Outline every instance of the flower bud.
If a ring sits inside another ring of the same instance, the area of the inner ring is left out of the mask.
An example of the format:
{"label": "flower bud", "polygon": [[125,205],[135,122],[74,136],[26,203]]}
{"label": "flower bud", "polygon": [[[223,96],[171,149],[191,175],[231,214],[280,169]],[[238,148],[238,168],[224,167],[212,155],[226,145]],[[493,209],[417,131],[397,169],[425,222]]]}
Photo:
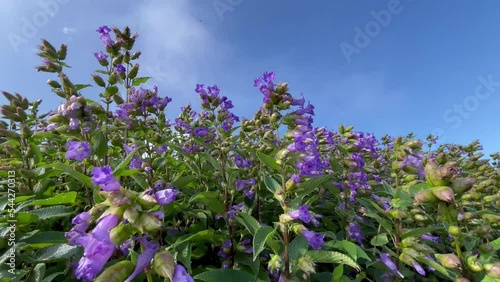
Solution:
{"label": "flower bud", "polygon": [[470,256],[466,258],[467,265],[471,271],[472,270],[474,272],[482,272],[483,270],[483,266],[478,262],[477,261],[477,256]]}
{"label": "flower bud", "polygon": [[139,64],[135,64],[130,70],[128,74],[128,78],[130,79],[134,79],[137,76],[139,68]]}
{"label": "flower bud", "polygon": [[484,268],[487,272],[486,275],[492,278],[500,278],[500,262],[496,262],[494,263],[490,263],[484,264]]}
{"label": "flower bud", "polygon": [[130,60],[135,60],[139,58],[142,53],[140,52],[134,52],[130,58]]}
{"label": "flower bud", "polygon": [[52,80],[48,80],[47,83],[48,84],[52,87],[58,89],[62,87],[61,84],[60,84],[56,81]]}
{"label": "flower bud", "polygon": [[406,146],[410,148],[415,150],[416,149],[421,149],[421,148],[423,144],[423,142],[419,140],[410,140],[412,141],[408,141],[404,143],[404,146]]}
{"label": "flower bud", "polygon": [[139,218],[140,214],[138,210],[139,206],[135,205],[135,206],[130,207],[124,211],[124,219],[125,219],[132,223],[135,223],[138,218]]}
{"label": "flower bud", "polygon": [[500,215],[490,214],[486,214],[482,216],[483,219],[490,223],[496,223],[500,222]]}
{"label": "flower bud", "polygon": [[130,261],[126,260],[125,261],[121,261],[107,268],[96,278],[95,282],[121,282],[126,280],[134,270],[135,268],[135,264]]}
{"label": "flower bud", "polygon": [[18,158],[22,158],[23,154],[16,148],[12,146],[8,145],[4,145],[3,148],[11,157]]}
{"label": "flower bud", "polygon": [[298,265],[299,269],[300,269],[309,276],[310,276],[311,273],[316,273],[315,270],[315,265],[311,259],[308,257],[304,256],[298,259]]}
{"label": "flower bud", "polygon": [[438,199],[433,193],[431,189],[425,189],[427,190],[422,190],[417,193],[414,198],[417,203],[432,203],[437,201]]}
{"label": "flower bud", "polygon": [[390,213],[393,218],[396,219],[401,219],[405,218],[409,216],[407,212],[399,209],[393,209]]}
{"label": "flower bud", "polygon": [[5,137],[9,139],[20,140],[20,135],[17,133],[13,131],[11,131],[4,129],[0,129],[0,135],[1,137]]}
{"label": "flower bud", "polygon": [[156,199],[154,195],[150,195],[146,193],[142,193],[137,200],[137,202],[144,210],[148,210],[154,207],[157,203]]}
{"label": "flower bud", "polygon": [[439,199],[446,202],[452,202],[454,199],[454,194],[453,190],[449,187],[445,186],[435,186],[437,187],[433,187],[431,190],[434,196],[435,196]]}
{"label": "flower bud", "polygon": [[160,229],[162,225],[163,213],[161,212],[155,211],[157,212],[145,213],[141,215],[136,223],[138,224],[137,228],[142,232],[149,232],[156,231]]}
{"label": "flower bud", "polygon": [[459,258],[455,255],[451,253],[449,254],[437,254],[435,255],[439,262],[446,268],[451,269],[456,268],[461,266],[461,263]]}
{"label": "flower bud", "polygon": [[118,78],[119,78],[117,74],[114,72],[109,76],[108,81],[108,82],[110,85],[114,85],[118,82]]}
{"label": "flower bud", "polygon": [[276,270],[281,268],[282,264],[282,260],[280,255],[274,254],[271,258],[268,263],[268,269],[272,272],[274,272]]}
{"label": "flower bud", "polygon": [[448,185],[453,176],[456,174],[456,170],[454,167],[450,166],[439,167],[434,159],[429,159],[424,169],[425,171],[426,180],[430,185],[435,186],[444,186]]}
{"label": "flower bud", "polygon": [[123,223],[119,225],[110,230],[110,239],[112,243],[118,246],[119,246],[125,242],[126,240],[130,238],[130,234],[132,234],[133,230],[132,226],[129,224],[123,224]]}
{"label": "flower bud", "polygon": [[475,183],[475,179],[473,178],[456,178],[458,179],[454,179],[451,183],[451,187],[456,194],[464,193],[468,191],[472,188],[474,183]]}
{"label": "flower bud", "polygon": [[105,87],[106,85],[106,84],[102,77],[98,75],[94,75],[96,74],[92,75],[94,81],[97,85],[101,87]]}
{"label": "flower bud", "polygon": [[161,276],[173,280],[173,278],[175,267],[175,262],[172,256],[167,250],[162,250],[164,251],[157,252],[154,257],[153,262],[153,268],[156,273]]}
{"label": "flower bud", "polygon": [[459,227],[457,226],[450,226],[448,229],[448,233],[454,237],[458,237],[461,233],[461,231]]}
{"label": "flower bud", "polygon": [[62,61],[66,59],[67,51],[67,45],[65,44],[61,44],[59,51],[57,53],[57,58]]}

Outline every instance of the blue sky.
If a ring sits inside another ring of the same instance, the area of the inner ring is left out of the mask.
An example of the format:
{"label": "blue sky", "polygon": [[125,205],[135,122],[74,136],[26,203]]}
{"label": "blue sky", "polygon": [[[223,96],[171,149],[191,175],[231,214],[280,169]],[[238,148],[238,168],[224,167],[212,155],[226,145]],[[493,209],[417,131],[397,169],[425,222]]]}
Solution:
{"label": "blue sky", "polygon": [[[403,135],[412,131],[422,138],[431,133],[441,136],[441,141],[465,144],[480,138],[486,153],[497,151],[500,126],[497,120],[500,102],[500,19],[497,13],[500,3],[493,0],[478,1],[356,0],[307,2],[296,0],[269,1],[261,0],[179,0],[99,1],[53,0],[31,1],[3,0],[0,12],[0,50],[4,65],[0,69],[0,89],[20,93],[32,99],[43,99],[44,110],[55,108],[61,101],[44,82],[53,76],[33,70],[40,61],[35,54],[40,38],[45,38],[55,45],[69,44],[68,64],[74,67],[66,72],[75,83],[91,83],[90,74],[99,67],[92,53],[104,49],[95,30],[102,25],[122,27],[128,25],[140,35],[135,48],[144,52],[140,61],[143,76],[153,76],[148,86],[158,85],[161,95],[172,97],[174,101],[169,107],[169,117],[176,117],[182,106],[190,102],[197,106],[198,98],[194,92],[195,83],[217,84],[225,95],[232,99],[236,114],[250,118],[262,102],[262,94],[253,87],[253,79],[268,70],[276,71],[278,81],[288,81],[293,96],[303,94],[316,108],[315,125],[336,129],[339,123],[354,125],[357,130],[374,133],[378,138],[384,134]],[[83,90],[85,96],[96,100],[99,91],[96,87]]]}

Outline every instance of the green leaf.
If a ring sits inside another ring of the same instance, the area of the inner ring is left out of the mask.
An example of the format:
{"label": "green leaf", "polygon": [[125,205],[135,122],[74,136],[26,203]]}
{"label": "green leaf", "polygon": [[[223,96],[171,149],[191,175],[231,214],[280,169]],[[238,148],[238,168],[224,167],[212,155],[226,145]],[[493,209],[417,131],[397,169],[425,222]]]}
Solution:
{"label": "green leaf", "polygon": [[37,216],[40,220],[43,220],[51,218],[68,217],[74,213],[74,209],[70,207],[61,205],[56,205],[58,206],[52,206],[44,208],[34,210],[28,212],[30,213]]}
{"label": "green leaf", "polygon": [[266,175],[264,177],[264,182],[269,191],[273,193],[274,194],[277,190],[281,189],[281,186],[273,177]]}
{"label": "green leaf", "polygon": [[292,261],[301,257],[304,256],[307,251],[309,247],[307,240],[300,236],[299,236],[292,240],[292,241],[289,246],[290,254],[290,260]]}
{"label": "green leaf", "polygon": [[268,226],[261,226],[257,231],[253,239],[253,257],[254,261],[255,261],[263,250],[264,250],[266,242],[274,235],[274,230],[272,227]]}
{"label": "green leaf", "polygon": [[383,182],[383,186],[385,190],[386,193],[392,197],[394,197],[394,196],[396,192],[394,188],[384,181]]}
{"label": "green leaf", "polygon": [[207,161],[211,163],[213,167],[217,170],[220,170],[221,167],[219,163],[214,157],[207,153],[203,152],[202,152],[198,154],[204,157]]}
{"label": "green leaf", "polygon": [[328,157],[332,168],[334,172],[341,173],[343,172],[343,168],[340,164],[336,157],[332,155],[329,155]]}
{"label": "green leaf", "polygon": [[275,158],[272,157],[262,153],[258,151],[255,151],[256,156],[258,157],[260,161],[272,169],[277,170],[281,169],[280,168],[275,159]]}
{"label": "green leaf", "polygon": [[194,175],[189,175],[181,177],[180,177],[173,181],[172,184],[174,186],[178,188],[184,188],[188,186],[191,183],[198,179],[198,177]]}
{"label": "green leaf", "polygon": [[387,233],[381,233],[371,239],[370,244],[371,242],[372,246],[382,246],[388,243],[389,241],[387,237]]}
{"label": "green leaf", "polygon": [[139,147],[130,152],[126,158],[115,168],[113,172],[113,176],[117,177],[121,176],[122,171],[126,169],[126,168],[129,164],[132,158],[137,151],[140,147]]}
{"label": "green leaf", "polygon": [[27,244],[32,247],[38,247],[42,248],[47,246],[57,244],[64,243],[68,242],[64,235],[66,233],[65,232],[53,231],[46,231],[42,232],[39,232],[25,239],[19,241]]}
{"label": "green leaf", "polygon": [[27,282],[41,282],[45,274],[46,268],[45,264],[43,263],[38,263],[33,269],[31,273]]}
{"label": "green leaf", "polygon": [[454,275],[453,272],[449,271],[446,269],[440,264],[434,261],[422,256],[418,256],[420,257],[416,257],[416,260],[422,263],[424,263],[434,268],[439,272],[451,280],[454,280],[455,273]]}
{"label": "green leaf", "polygon": [[[349,253],[349,255],[357,261],[358,258],[363,258],[371,262],[372,261],[371,259],[361,247],[352,242],[346,240],[342,240],[344,241],[339,242],[343,249]],[[337,244],[334,245],[337,247]]]}
{"label": "green leaf", "polygon": [[346,255],[338,252],[330,251],[317,250],[313,250],[311,251],[307,251],[306,254],[313,262],[318,263],[333,263],[344,264],[352,267],[359,271],[362,269],[360,267],[353,259]]}
{"label": "green leaf", "polygon": [[105,134],[101,131],[94,131],[92,134],[92,151],[96,154],[98,158],[102,158],[107,155],[108,151],[108,146]]}
{"label": "green leaf", "polygon": [[189,201],[190,203],[193,202],[202,203],[216,212],[220,215],[224,214],[224,209],[225,209],[224,205],[219,198],[219,192],[211,191],[207,192],[203,192],[196,195],[192,197]]}
{"label": "green leaf", "polygon": [[151,186],[143,179],[142,175],[132,175],[130,176],[133,180],[134,178],[135,183],[136,183],[142,188],[145,190],[146,190]]}
{"label": "green leaf", "polygon": [[191,243],[187,242],[181,244],[176,248],[177,252],[177,259],[183,263],[186,268],[188,272],[192,272],[191,264],[192,250]]}
{"label": "green leaf", "polygon": [[37,261],[46,263],[60,261],[66,261],[74,255],[78,253],[79,247],[75,246],[71,246],[67,244],[56,244],[39,250],[35,253],[34,257]]}
{"label": "green leaf", "polygon": [[299,198],[307,195],[314,191],[315,189],[319,187],[324,183],[329,181],[333,178],[333,174],[328,174],[323,176],[312,178],[300,184],[299,189],[302,189],[301,190],[298,194]]}
{"label": "green leaf", "polygon": [[58,194],[55,196],[51,198],[45,199],[35,200],[26,205],[28,206],[33,206],[37,205],[46,206],[58,205],[67,204],[71,204],[75,203],[77,193],[76,191],[72,191],[70,192]]}
{"label": "green leaf", "polygon": [[134,86],[138,86],[143,83],[147,82],[151,77],[137,77],[132,80],[132,85]]}
{"label": "green leaf", "polygon": [[92,85],[90,84],[76,84],[74,85],[77,92],[78,91],[79,91],[83,89],[88,87],[92,87]]}
{"label": "green leaf", "polygon": [[432,187],[428,184],[426,183],[420,183],[418,184],[413,186],[409,188],[409,190],[412,196],[415,196],[419,191],[427,189]]}
{"label": "green leaf", "polygon": [[340,280],[342,277],[344,272],[343,265],[344,264],[340,264],[334,269],[333,274],[333,281],[340,281]]}
{"label": "green leaf", "polygon": [[433,232],[445,229],[441,226],[428,226],[430,227],[419,228],[408,231],[402,234],[402,239],[404,239],[408,237],[418,237],[424,234]]}
{"label": "green leaf", "polygon": [[254,282],[258,280],[250,274],[241,270],[227,269],[216,269],[218,270],[213,270],[205,272],[199,274],[194,277],[195,280],[201,280],[207,282],[235,281],[240,282]]}
{"label": "green leaf", "polygon": [[60,275],[64,275],[66,273],[64,272],[58,272],[54,273],[46,277],[41,281],[44,282],[51,282],[55,279],[54,278]]}
{"label": "green leaf", "polygon": [[88,186],[89,187],[93,187],[93,183],[90,177],[75,170],[69,166],[62,163],[57,163],[53,164],[49,164],[41,167],[47,168],[51,168],[50,167],[55,170],[61,171],[66,173],[70,176],[84,184]]}
{"label": "green leaf", "polygon": [[16,215],[15,219],[16,219],[18,225],[25,225],[29,224],[38,220],[38,218],[37,216],[30,213],[24,212],[18,212]]}
{"label": "green leaf", "polygon": [[237,263],[249,266],[254,272],[255,275],[258,275],[260,268],[260,262],[259,260],[255,260],[255,261],[250,257],[247,255],[240,252],[237,252],[235,256],[235,262],[237,262]]}
{"label": "green leaf", "polygon": [[114,86],[109,86],[105,88],[105,93],[108,95],[113,95],[117,93],[118,93],[119,90],[117,86],[113,85]]}
{"label": "green leaf", "polygon": [[219,245],[223,242],[225,238],[223,235],[215,233],[215,230],[211,229],[207,230],[203,230],[195,234],[183,239],[180,239],[174,243],[174,246],[178,246],[180,244],[191,241],[194,241],[198,243],[203,242],[207,242],[207,241],[214,244]]}
{"label": "green leaf", "polygon": [[240,212],[238,212],[236,218],[237,221],[241,224],[245,226],[252,236],[255,236],[255,234],[260,227],[261,227],[259,223],[255,218],[248,214]]}
{"label": "green leaf", "polygon": [[500,249],[500,238],[498,238],[493,241],[489,243],[495,250],[495,251]]}

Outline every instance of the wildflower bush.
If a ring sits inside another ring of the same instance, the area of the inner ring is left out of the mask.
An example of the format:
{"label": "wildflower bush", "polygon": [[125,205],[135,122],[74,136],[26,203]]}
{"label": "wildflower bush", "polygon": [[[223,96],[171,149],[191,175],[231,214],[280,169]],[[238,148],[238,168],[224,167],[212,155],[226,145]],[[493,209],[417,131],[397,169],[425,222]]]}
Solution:
{"label": "wildflower bush", "polygon": [[[0,200],[0,278],[8,281],[308,281],[500,281],[499,154],[492,154],[488,161],[483,158],[478,140],[466,146],[451,144],[435,146],[436,137],[419,140],[413,135],[379,138],[341,125],[335,130],[313,126],[314,107],[302,97],[289,93],[287,83],[277,83],[274,72],[266,72],[253,83],[263,96],[262,105],[251,119],[241,118],[232,113],[233,103],[215,86],[196,85],[194,91],[202,101],[198,111],[187,104],[174,121],[167,120],[165,112],[172,98],[160,96],[158,88],[146,89],[141,87],[150,78],[140,76],[138,60],[142,53],[132,50],[137,37],[127,28],[121,29],[102,26],[97,31],[105,47],[94,55],[100,67],[92,76],[93,84],[75,84],[65,75],[67,46],[63,44],[57,49],[45,40],[38,46],[43,63],[36,70],[55,74],[48,84],[61,101],[57,109],[45,114],[38,113],[41,100],[31,101],[18,94],[2,93],[9,102],[1,107],[0,140],[3,191]],[[99,93],[100,101],[93,101],[83,96],[85,91]]]}

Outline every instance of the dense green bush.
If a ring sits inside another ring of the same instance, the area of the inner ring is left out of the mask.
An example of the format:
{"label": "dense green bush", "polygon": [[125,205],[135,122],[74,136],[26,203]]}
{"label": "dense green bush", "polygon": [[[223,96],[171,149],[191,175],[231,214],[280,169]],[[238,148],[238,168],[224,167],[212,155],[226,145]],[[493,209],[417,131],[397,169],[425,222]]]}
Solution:
{"label": "dense green bush", "polygon": [[[58,50],[43,39],[39,49],[43,63],[37,70],[57,74],[58,80],[48,80],[53,93],[64,99],[56,110],[41,115],[38,110],[41,100],[31,102],[18,94],[3,93],[9,103],[1,107],[0,140],[3,191],[0,200],[0,246],[2,250],[0,276],[5,281],[74,281],[221,281],[496,281],[500,279],[499,155],[494,153],[489,160],[484,160],[479,141],[466,146],[449,144],[436,147],[433,135],[422,141],[412,136],[380,138],[340,125],[337,131],[313,126],[314,106],[290,94],[286,83],[275,83],[275,73],[267,72],[253,82],[265,98],[252,119],[241,119],[232,113],[233,103],[215,86],[196,85],[195,91],[202,101],[199,113],[189,105],[184,106],[179,116],[172,122],[166,119],[165,110],[172,99],[160,96],[156,87],[149,90],[139,87],[150,79],[139,75],[139,52],[132,51],[136,36],[127,28],[121,30],[104,26],[97,30],[107,52],[94,53],[101,68],[92,75],[96,88],[88,84],[73,84],[64,72],[67,47],[63,44]],[[99,91],[100,102],[89,100],[82,95],[82,91]]]}

